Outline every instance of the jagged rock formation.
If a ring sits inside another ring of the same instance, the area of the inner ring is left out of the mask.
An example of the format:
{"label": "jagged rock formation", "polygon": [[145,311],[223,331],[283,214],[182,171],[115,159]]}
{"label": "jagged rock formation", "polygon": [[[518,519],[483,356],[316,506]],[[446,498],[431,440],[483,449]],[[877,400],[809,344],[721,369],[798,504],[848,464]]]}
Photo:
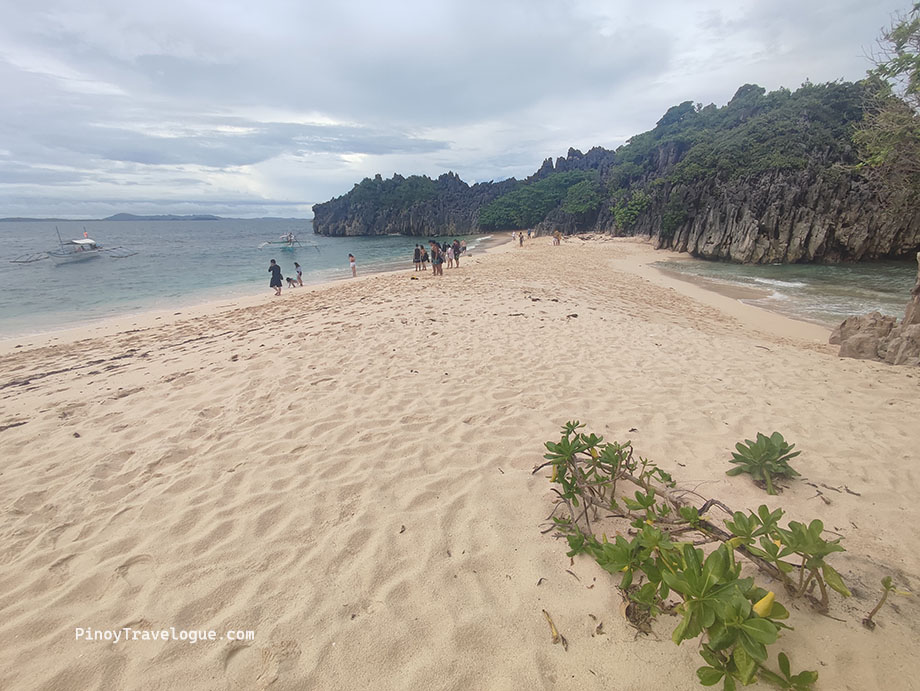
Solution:
{"label": "jagged rock formation", "polygon": [[386,181],[379,176],[364,181],[348,194],[314,206],[313,230],[319,234],[335,236],[402,234],[411,236],[464,235],[479,232],[478,215],[480,208],[511,189],[515,183],[513,179],[498,183],[484,183],[470,186],[453,173],[445,173],[434,182],[428,178],[395,176]]}
{"label": "jagged rock formation", "polygon": [[920,248],[920,206],[913,200],[894,211],[883,181],[863,177],[854,167],[856,160],[850,138],[854,124],[862,119],[863,85],[833,83],[767,93],[756,85],[743,85],[724,108],[685,102],[668,110],[653,130],[637,135],[614,152],[597,146],[585,153],[570,148],[566,157],[548,158],[530,178],[469,186],[451,172],[435,180],[419,177],[364,180],[346,195],[314,207],[314,232],[331,235],[405,234],[432,235],[535,228],[538,234],[592,232],[649,237],[659,246],[704,258],[747,263],[841,262],[909,256]]}
{"label": "jagged rock formation", "polygon": [[[632,228],[622,234],[650,236],[658,246],[704,258],[746,263],[789,263],[812,262],[830,263],[905,256],[920,246],[920,210],[906,216],[889,213],[883,200],[884,191],[856,174],[833,170],[811,168],[803,171],[772,171],[736,180],[699,185],[664,185]],[[685,210],[686,219],[670,233],[665,232],[664,216],[675,203]],[[601,215],[597,229],[620,234],[612,215]]]}
{"label": "jagged rock formation", "polygon": [[835,329],[828,342],[841,345],[839,356],[844,357],[879,360],[898,365],[920,365],[920,253],[917,254],[918,268],[917,281],[911,292],[912,297],[906,308],[904,317],[899,325],[896,318],[882,315],[877,312],[848,318]]}

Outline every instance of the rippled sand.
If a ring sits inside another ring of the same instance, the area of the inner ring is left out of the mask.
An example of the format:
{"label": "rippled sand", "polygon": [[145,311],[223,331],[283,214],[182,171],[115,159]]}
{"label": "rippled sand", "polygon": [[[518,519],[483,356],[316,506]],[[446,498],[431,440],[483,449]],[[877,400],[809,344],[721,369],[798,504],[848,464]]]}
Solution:
{"label": "rippled sand", "polygon": [[[700,660],[693,644],[669,641],[676,620],[664,616],[646,640],[622,619],[614,580],[587,558],[567,559],[565,544],[539,532],[552,504],[548,480],[530,472],[565,421],[576,418],[610,439],[632,440],[638,452],[671,471],[680,484],[741,508],[784,506],[790,519],[822,518],[849,550],[833,561],[854,592],[852,600],[833,599],[830,619],[793,607],[794,626],[780,641],[796,668],[816,667],[825,689],[909,688],[917,674],[918,598],[901,598],[881,611],[872,634],[859,625],[879,594],[881,576],[891,574],[902,587],[920,588],[920,539],[916,530],[920,428],[920,372],[837,358],[823,332],[717,297],[704,297],[644,266],[658,255],[637,242],[570,238],[559,248],[544,239],[470,258],[438,280],[430,272],[390,274],[200,311],[125,325],[70,342],[59,334],[6,345],[0,371],[0,689],[368,689],[693,689]],[[724,476],[735,441],[778,429],[803,452],[794,464],[805,477],[770,501],[747,478]],[[75,628],[254,630],[249,642],[77,641]],[[568,651],[551,644],[544,608],[570,643]]]}

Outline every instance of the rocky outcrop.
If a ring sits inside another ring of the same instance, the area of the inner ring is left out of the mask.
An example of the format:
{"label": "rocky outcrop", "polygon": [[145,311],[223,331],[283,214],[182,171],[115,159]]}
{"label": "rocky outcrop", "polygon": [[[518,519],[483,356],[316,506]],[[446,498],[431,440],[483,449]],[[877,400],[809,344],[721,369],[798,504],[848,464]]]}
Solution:
{"label": "rocky outcrop", "polygon": [[877,312],[848,318],[835,329],[828,341],[832,344],[840,344],[840,357],[879,360],[897,365],[920,365],[920,253],[917,253],[918,271],[916,286],[911,291],[911,299],[907,306],[904,317],[899,325],[894,317],[884,316]]}
{"label": "rocky outcrop", "polygon": [[[313,231],[321,235],[340,236],[402,234],[411,236],[464,235],[479,232],[478,220],[479,210],[494,199],[510,190],[518,182],[513,179],[497,183],[483,183],[470,186],[453,173],[445,173],[432,183],[434,192],[429,198],[413,203],[386,203],[376,199],[365,201],[357,200],[347,195],[314,206]],[[404,180],[399,175],[393,179]],[[384,183],[377,175],[377,182]]]}
{"label": "rocky outcrop", "polygon": [[[798,171],[776,171],[723,183],[715,181],[700,185],[663,185],[628,234],[647,235],[656,240],[657,245],[703,258],[744,263],[793,263],[808,262],[831,263],[905,256],[920,246],[920,213],[896,214],[890,212],[880,190],[872,183],[854,174],[834,169],[815,168]],[[666,220],[667,209],[679,209],[686,218],[669,232]],[[615,225],[605,230],[623,234]]]}
{"label": "rocky outcrop", "polygon": [[[904,257],[920,250],[920,205],[913,198],[894,204],[882,174],[867,176],[859,171],[852,141],[853,127],[863,119],[864,85],[837,82],[823,85],[804,85],[794,93],[781,89],[767,95],[762,87],[744,84],[725,107],[701,106],[688,101],[668,110],[653,130],[634,136],[614,152],[597,146],[584,153],[571,148],[565,157],[546,158],[535,173],[521,182],[513,179],[469,186],[451,172],[434,181],[419,177],[364,180],[345,196],[314,206],[314,231],[330,235],[422,235],[474,233],[484,229],[511,230],[536,226],[537,234],[594,232],[649,237],[659,246],[708,259],[746,263],[841,262]],[[479,214],[486,206],[509,192],[514,193]]]}

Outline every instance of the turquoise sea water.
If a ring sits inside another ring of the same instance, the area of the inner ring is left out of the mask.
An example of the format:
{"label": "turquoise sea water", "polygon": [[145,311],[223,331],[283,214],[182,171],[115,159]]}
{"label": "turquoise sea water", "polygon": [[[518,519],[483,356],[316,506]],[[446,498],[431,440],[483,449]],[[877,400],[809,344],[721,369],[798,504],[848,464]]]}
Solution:
{"label": "turquoise sea water", "polygon": [[761,291],[761,297],[744,298],[744,302],[785,314],[794,318],[812,322],[833,328],[849,316],[875,311],[901,318],[917,276],[917,262],[913,260],[831,265],[802,264],[786,265],[745,265],[697,260],[655,262],[662,269],[727,287],[740,287]]}
{"label": "turquoise sea water", "polygon": [[[119,315],[153,309],[167,309],[235,296],[270,293],[268,266],[273,257],[281,265],[284,276],[296,277],[293,262],[298,261],[304,269],[304,283],[318,283],[351,277],[347,254],[355,254],[359,274],[412,268],[412,249],[421,238],[398,236],[335,238],[314,235],[310,220],[264,219],[256,220],[186,221],[62,221],[0,222],[0,338],[65,328]],[[28,264],[14,264],[9,261],[22,255],[54,249],[58,244],[56,228],[64,240],[83,237],[83,231],[104,247],[126,247],[138,253],[125,259],[106,256],[75,264],[55,265],[49,260]],[[292,231],[303,245],[294,249],[258,248],[262,242],[273,241]],[[470,253],[488,236],[465,237]]]}

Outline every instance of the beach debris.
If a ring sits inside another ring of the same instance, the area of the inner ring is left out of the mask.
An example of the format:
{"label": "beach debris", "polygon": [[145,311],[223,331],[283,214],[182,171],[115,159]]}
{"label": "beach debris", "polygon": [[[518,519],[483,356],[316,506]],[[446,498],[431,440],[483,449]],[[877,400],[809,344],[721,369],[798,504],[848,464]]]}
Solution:
{"label": "beach debris", "polygon": [[580,582],[580,578],[572,571],[568,569],[566,569],[567,574],[568,573],[576,579],[576,580]]}
{"label": "beach debris", "polygon": [[566,318],[577,318],[578,316],[578,314],[576,313],[572,313],[567,315],[566,314]]}
{"label": "beach debris", "polygon": [[603,629],[603,622],[599,622],[596,627],[594,632],[592,633],[592,637],[594,637],[600,635],[606,635],[606,633]]}
{"label": "beach debris", "polygon": [[546,577],[540,577],[535,585],[540,586],[543,581],[548,579],[544,578]]}
{"label": "beach debris", "polygon": [[550,626],[553,644],[557,644],[561,643],[564,650],[567,652],[568,646],[567,640],[557,629],[549,613],[544,608],[542,611]]}
{"label": "beach debris", "polygon": [[29,420],[23,420],[19,421],[14,421],[8,424],[4,425],[0,425],[0,432],[6,431],[6,430],[26,424]]}
{"label": "beach debris", "polygon": [[74,432],[73,435],[74,438],[80,438],[81,436],[78,432]]}
{"label": "beach debris", "polygon": [[401,534],[405,532],[406,528],[406,526],[405,525],[401,525],[401,528],[399,532]]}

